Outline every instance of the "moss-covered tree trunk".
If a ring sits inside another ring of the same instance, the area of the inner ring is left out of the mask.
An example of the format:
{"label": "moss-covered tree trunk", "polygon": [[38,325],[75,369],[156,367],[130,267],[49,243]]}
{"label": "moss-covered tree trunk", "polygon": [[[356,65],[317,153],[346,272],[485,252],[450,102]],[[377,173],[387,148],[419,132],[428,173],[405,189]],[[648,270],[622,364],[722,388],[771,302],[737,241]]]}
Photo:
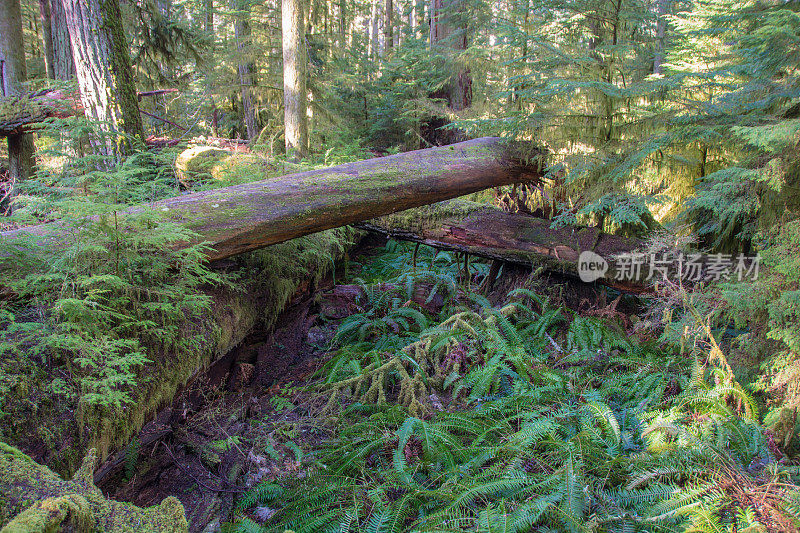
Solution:
{"label": "moss-covered tree trunk", "polygon": [[145,139],[127,42],[125,37],[118,0],[63,0],[82,103],[87,117],[98,122],[107,137],[97,144],[98,151],[116,160],[130,151],[132,141],[136,138]]}
{"label": "moss-covered tree trunk", "polygon": [[111,533],[139,531],[149,531],[155,533],[185,533],[189,531],[184,508],[175,497],[166,497],[160,505],[147,508],[140,508],[128,503],[107,500],[91,479],[98,459],[95,450],[90,450],[79,469],[71,480],[65,480],[45,466],[38,464],[18,449],[0,442],[0,530],[10,533],[69,532],[102,531]]}
{"label": "moss-covered tree trunk", "polygon": [[[24,94],[24,85],[27,75],[22,28],[21,9],[19,0],[1,0],[0,5],[0,98],[14,98]],[[13,182],[17,184],[31,175],[33,171],[33,157],[34,153],[33,138],[30,134],[20,132],[12,134],[7,137],[9,157],[9,168]]]}
{"label": "moss-covered tree trunk", "polygon": [[284,112],[284,125],[286,153],[289,158],[297,160],[306,156],[308,151],[308,128],[306,82],[307,64],[305,41],[304,4],[303,0],[282,0],[282,40],[283,62]]}
{"label": "moss-covered tree trunk", "polygon": [[[524,156],[523,150],[529,146],[506,142],[496,138],[482,138],[453,145],[409,152],[207,191],[193,193],[161,201],[150,206],[170,221],[184,225],[198,234],[198,240],[210,243],[209,260],[221,259],[305,235],[366,220],[383,215],[460,196],[493,187],[540,179],[540,160]],[[44,245],[63,243],[65,228],[54,223],[0,233],[0,238],[32,237]],[[527,155],[538,156],[538,151]],[[145,208],[134,208],[135,213]]]}

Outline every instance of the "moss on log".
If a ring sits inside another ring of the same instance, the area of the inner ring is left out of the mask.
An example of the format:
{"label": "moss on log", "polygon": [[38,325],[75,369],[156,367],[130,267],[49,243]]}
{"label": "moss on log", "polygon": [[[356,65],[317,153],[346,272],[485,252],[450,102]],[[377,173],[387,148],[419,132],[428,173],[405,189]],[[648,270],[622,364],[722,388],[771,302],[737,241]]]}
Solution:
{"label": "moss on log", "polygon": [[14,98],[0,98],[0,138],[25,132],[29,130],[34,125],[52,117],[65,118],[83,110],[76,95],[59,89],[46,89]]}
{"label": "moss on log", "polygon": [[[481,138],[452,145],[409,152],[179,196],[129,210],[134,213],[153,208],[167,221],[183,225],[197,233],[200,240],[211,243],[210,260],[228,257],[313,233],[366,220],[383,215],[460,196],[492,187],[541,179],[541,154],[531,145],[504,141],[498,138]],[[66,230],[58,222],[0,233],[2,239],[26,238],[43,247],[58,245]],[[251,164],[248,168],[255,174],[259,167]],[[270,172],[261,169],[262,176]]]}
{"label": "moss on log", "polygon": [[16,448],[0,442],[0,525],[2,533],[46,533],[58,531],[125,533],[141,532],[178,533],[189,532],[183,506],[175,497],[169,497],[163,500],[160,505],[144,509],[130,504],[106,499],[93,482],[92,477],[97,461],[95,450],[90,450],[81,467],[70,480],[65,481],[50,469],[39,464]]}
{"label": "moss on log", "polygon": [[188,334],[201,333],[206,342],[180,353],[152,348],[147,354],[151,362],[142,367],[134,394],[135,402],[120,410],[94,408],[80,403],[74,393],[65,390],[59,373],[32,362],[25,364],[12,354],[0,358],[0,411],[3,423],[0,427],[0,439],[21,448],[61,474],[68,476],[77,469],[86,448],[95,448],[99,459],[103,460],[112,452],[127,446],[130,440],[159,409],[169,403],[186,383],[236,346],[256,327],[269,330],[300,287],[313,285],[332,270],[335,261],[344,256],[356,240],[356,233],[351,228],[339,228],[289,241],[242,256],[222,266],[231,274],[230,278],[242,280],[232,286],[208,290],[213,299],[212,311],[202,323],[185,322],[177,326]]}
{"label": "moss on log", "polygon": [[642,241],[602,233],[598,228],[586,227],[551,228],[551,221],[517,213],[510,213],[485,205],[460,199],[438,203],[385,216],[358,224],[360,228],[381,233],[398,239],[418,242],[438,248],[464,252],[474,255],[529,266],[541,266],[546,269],[577,277],[578,256],[584,251],[591,251],[609,261],[609,271],[598,282],[628,292],[642,292],[648,289],[642,282],[616,280],[612,258],[616,255],[633,252],[642,246]]}

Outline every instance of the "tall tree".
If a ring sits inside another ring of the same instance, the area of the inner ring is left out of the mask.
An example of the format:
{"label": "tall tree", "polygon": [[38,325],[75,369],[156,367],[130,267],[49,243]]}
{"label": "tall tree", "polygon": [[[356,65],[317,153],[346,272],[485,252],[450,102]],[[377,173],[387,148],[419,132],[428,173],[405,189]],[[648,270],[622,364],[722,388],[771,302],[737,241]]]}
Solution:
{"label": "tall tree", "polygon": [[282,40],[283,62],[284,112],[284,123],[285,143],[287,156],[294,159],[302,158],[307,155],[308,147],[307,93],[306,88],[307,58],[305,46],[305,33],[303,0],[282,0]]}
{"label": "tall tree", "polygon": [[[216,39],[214,31],[214,5],[213,0],[203,0],[203,29],[210,41],[210,50],[212,58],[216,51]],[[214,136],[219,136],[219,115],[214,94],[214,84],[211,78],[211,69],[209,69],[206,79],[206,85],[210,101],[210,121],[212,132]]]}
{"label": "tall tree", "polygon": [[379,54],[379,39],[378,35],[379,27],[379,4],[378,0],[372,0],[370,15],[368,22],[368,37],[367,56],[370,58],[376,58]]}
{"label": "tall tree", "polygon": [[657,0],[656,5],[658,19],[656,31],[656,52],[654,57],[653,70],[653,74],[662,74],[663,70],[664,54],[666,46],[666,39],[667,21],[666,16],[669,12],[670,0]]}
{"label": "tall tree", "polygon": [[43,46],[46,71],[47,77],[51,79],[55,79],[53,61],[54,63],[54,53],[51,32],[51,9],[49,0],[39,0],[39,5],[42,27],[42,42]]}
{"label": "tall tree", "polygon": [[[0,96],[5,98],[18,96],[24,92],[24,83],[27,77],[21,15],[20,0],[1,0],[0,5]],[[18,183],[31,175],[33,170],[33,137],[29,134],[16,134],[8,136],[9,166],[13,183]]]}
{"label": "tall tree", "polygon": [[61,0],[39,0],[39,4],[42,21],[42,37],[45,54],[46,69],[48,78],[65,81],[75,78],[75,68],[72,56],[71,44],[64,7]]}
{"label": "tall tree", "polygon": [[252,73],[253,67],[249,60],[251,39],[250,16],[250,7],[249,0],[231,0],[231,6],[235,13],[234,22],[234,34],[238,53],[243,60],[238,63],[237,71],[241,94],[244,123],[248,140],[254,140],[258,132],[258,128],[252,96],[252,89],[254,85]]}
{"label": "tall tree", "polygon": [[449,82],[442,95],[435,95],[445,97],[450,108],[454,111],[461,111],[470,106],[472,102],[472,79],[469,69],[460,62],[458,55],[467,49],[468,41],[465,14],[458,0],[431,0],[430,7],[431,20],[430,29],[430,42],[432,51],[448,56],[451,60],[454,68]]}
{"label": "tall tree", "polygon": [[81,98],[86,115],[97,122],[101,128],[109,135],[109,139],[99,144],[97,148],[106,154],[116,158],[130,151],[130,138],[144,138],[143,126],[139,110],[137,94],[132,71],[128,46],[123,28],[119,0],[63,0]]}
{"label": "tall tree", "polygon": [[393,35],[394,26],[393,22],[395,11],[393,3],[393,0],[385,0],[384,11],[385,18],[384,23],[384,45],[385,54],[388,55],[394,44],[394,33]]}

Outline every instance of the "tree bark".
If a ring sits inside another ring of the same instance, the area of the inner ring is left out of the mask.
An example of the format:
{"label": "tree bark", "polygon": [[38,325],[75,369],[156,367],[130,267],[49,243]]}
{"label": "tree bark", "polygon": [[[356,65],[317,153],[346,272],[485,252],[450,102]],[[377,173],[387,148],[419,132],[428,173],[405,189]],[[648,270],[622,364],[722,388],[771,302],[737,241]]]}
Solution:
{"label": "tree bark", "polygon": [[75,75],[75,68],[72,56],[71,44],[64,7],[61,0],[39,0],[40,11],[42,20],[42,38],[45,51],[45,59],[48,78],[63,81],[67,81],[73,79]]}
{"label": "tree bark", "polygon": [[443,96],[447,99],[449,107],[454,111],[461,111],[469,107],[472,101],[472,80],[469,70],[458,63],[457,55],[467,49],[468,42],[467,31],[464,22],[465,14],[455,7],[455,0],[431,0],[431,23],[430,40],[432,51],[449,56],[456,66]]}
{"label": "tree bark", "polygon": [[284,97],[284,122],[285,144],[287,157],[291,160],[297,160],[306,157],[308,153],[308,129],[306,81],[307,63],[305,43],[304,0],[281,0],[282,22],[283,77]]}
{"label": "tree bark", "polygon": [[[541,179],[538,154],[524,153],[527,146],[491,138],[482,138],[449,146],[409,152],[256,182],[189,194],[157,202],[151,206],[171,222],[182,224],[197,233],[200,241],[210,242],[209,260],[221,259],[323,230],[359,222],[383,215],[456,197],[492,187]],[[65,229],[56,222],[0,234],[1,238],[31,237],[43,246],[63,242]],[[144,207],[130,209],[132,213],[141,212]]]}
{"label": "tree bark", "polygon": [[138,106],[137,96],[128,47],[123,28],[118,0],[63,0],[83,107],[88,117],[97,122],[108,138],[96,144],[98,151],[117,160],[130,151],[132,138],[144,139],[144,132]]}
{"label": "tree bark", "polygon": [[[457,113],[471,106],[472,100],[472,79],[469,69],[462,65],[459,55],[467,48],[468,41],[466,23],[467,19],[462,6],[456,3],[460,0],[432,0],[428,3],[430,19],[430,37],[431,52],[443,56],[451,69],[449,79],[443,88],[434,92],[430,97],[445,100],[452,111]],[[421,129],[423,140],[432,145],[445,145],[464,140],[466,136],[462,130],[444,128],[451,122],[446,116],[431,116]]]}
{"label": "tree bark", "polygon": [[[214,31],[214,11],[213,0],[203,0],[203,27],[206,34],[211,41],[211,53],[214,54],[216,50],[216,37]],[[218,110],[214,95],[214,85],[210,77],[211,68],[206,76],[206,87],[208,91],[210,102],[210,113],[209,120],[213,136],[218,137],[219,131]]]}
{"label": "tree bark", "polygon": [[[247,140],[252,141],[258,135],[258,128],[255,109],[252,99],[252,89],[254,85],[252,72],[253,68],[252,63],[247,60],[238,64],[237,68],[242,100],[243,118]],[[239,55],[249,58],[251,36],[250,23],[250,11],[249,0],[232,0],[231,7],[235,11],[234,26],[234,34]]]}
{"label": "tree bark", "polygon": [[51,13],[50,0],[39,0],[39,5],[42,27],[42,40],[46,70],[46,74],[49,79],[55,79],[54,68],[54,55],[51,31]]}
{"label": "tree bark", "polygon": [[384,27],[383,31],[384,35],[384,47],[385,55],[389,55],[394,43],[393,25],[394,13],[394,9],[393,0],[385,0],[384,11]]}
{"label": "tree bark", "polygon": [[339,0],[339,32],[340,46],[342,49],[346,48],[347,44],[348,21],[347,0]]}
{"label": "tree bark", "polygon": [[[0,5],[0,97],[7,98],[15,98],[24,95],[24,86],[27,76],[22,28],[21,8],[19,0],[1,0]],[[9,135],[7,139],[9,158],[9,168],[13,184],[17,184],[32,175],[34,162],[34,148],[32,135],[22,132]],[[11,196],[15,196],[13,190]]]}
{"label": "tree bark", "polygon": [[367,21],[368,25],[368,34],[367,57],[373,59],[379,55],[378,20],[379,15],[378,4],[378,0],[372,0],[369,20]]}
{"label": "tree bark", "polygon": [[670,0],[657,0],[656,5],[657,14],[656,43],[656,52],[654,57],[653,70],[653,74],[663,74],[663,65],[666,46],[666,37],[667,21],[666,16],[669,12],[670,4]]}
{"label": "tree bark", "polygon": [[481,257],[532,267],[541,267],[573,277],[578,277],[578,257],[582,251],[593,251],[609,263],[609,271],[597,282],[627,292],[640,293],[648,289],[641,281],[615,280],[613,255],[632,252],[643,246],[641,241],[605,234],[595,227],[551,229],[551,221],[519,213],[511,213],[486,205],[460,200],[452,200],[382,217],[356,224],[360,228],[380,233],[398,239],[421,243],[437,248],[462,252]]}

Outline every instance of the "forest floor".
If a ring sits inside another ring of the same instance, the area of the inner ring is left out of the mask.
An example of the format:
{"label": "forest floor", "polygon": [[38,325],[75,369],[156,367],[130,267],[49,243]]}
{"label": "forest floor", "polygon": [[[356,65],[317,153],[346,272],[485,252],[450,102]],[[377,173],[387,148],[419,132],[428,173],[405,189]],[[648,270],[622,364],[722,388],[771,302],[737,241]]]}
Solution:
{"label": "forest floor", "polygon": [[547,531],[796,531],[799,524],[797,469],[758,422],[757,407],[732,376],[701,352],[688,352],[662,338],[650,324],[653,301],[505,264],[491,284],[492,266],[433,249],[370,239],[357,251],[346,270],[320,283],[318,291],[292,302],[271,332],[256,332],[191,383],[128,446],[99,469],[94,479],[109,497],[147,507],[173,495],[183,503],[192,532],[233,531],[530,531],[537,523]]}
{"label": "forest floor", "polygon": [[[165,497],[175,496],[184,504],[191,531],[214,531],[230,518],[237,500],[251,487],[263,481],[303,477],[302,454],[334,435],[330,425],[317,417],[322,412],[327,399],[310,386],[320,381],[318,371],[331,357],[334,337],[342,320],[362,310],[357,303],[358,285],[349,284],[358,279],[360,267],[383,254],[384,238],[375,236],[368,238],[353,258],[355,270],[346,273],[348,283],[336,285],[330,276],[320,283],[318,293],[292,302],[283,313],[273,331],[253,333],[239,346],[186,386],[170,405],[159,412],[127,449],[110,458],[98,471],[94,479],[109,498],[145,507],[157,504]],[[507,264],[486,295],[489,302],[500,303],[513,289],[535,285],[537,289],[576,309],[602,309],[630,324],[628,316],[607,303],[609,292],[555,276],[551,279],[534,278],[529,269]],[[443,295],[426,302],[434,286],[424,284],[414,299],[431,311],[441,311]],[[631,297],[625,299],[628,313],[636,312],[638,299]],[[479,276],[471,281],[479,283],[484,279]]]}

